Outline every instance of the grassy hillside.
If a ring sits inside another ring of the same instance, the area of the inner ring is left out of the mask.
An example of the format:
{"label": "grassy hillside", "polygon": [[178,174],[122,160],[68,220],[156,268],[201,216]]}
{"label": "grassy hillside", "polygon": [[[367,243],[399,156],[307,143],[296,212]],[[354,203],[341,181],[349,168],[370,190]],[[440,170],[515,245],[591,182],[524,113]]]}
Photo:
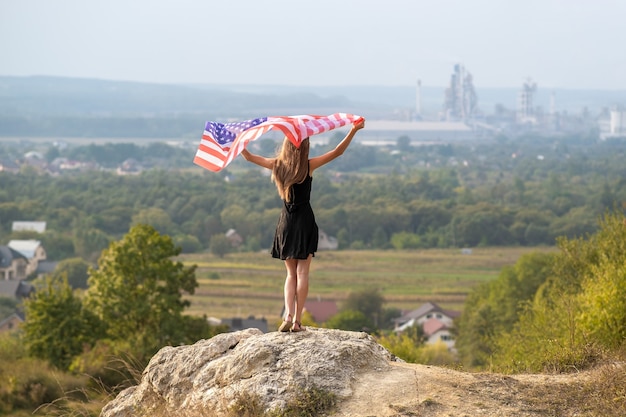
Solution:
{"label": "grassy hillside", "polygon": [[[466,294],[472,287],[497,277],[502,267],[514,264],[521,255],[535,251],[550,251],[554,248],[497,248],[474,248],[471,254],[462,254],[459,249],[437,249],[413,251],[354,251],[318,252],[311,266],[309,297],[336,301],[340,304],[350,293],[373,287],[380,289],[386,301],[385,308],[415,309],[424,302],[433,301],[445,308],[461,311]],[[181,257],[184,263],[198,265],[196,275],[200,284],[194,295],[188,297],[192,303],[189,313],[221,318],[237,316],[246,317],[251,315],[273,319],[279,316],[283,304],[282,293],[285,271],[283,262],[271,258],[267,252],[227,254],[223,259],[210,254],[194,254]]]}

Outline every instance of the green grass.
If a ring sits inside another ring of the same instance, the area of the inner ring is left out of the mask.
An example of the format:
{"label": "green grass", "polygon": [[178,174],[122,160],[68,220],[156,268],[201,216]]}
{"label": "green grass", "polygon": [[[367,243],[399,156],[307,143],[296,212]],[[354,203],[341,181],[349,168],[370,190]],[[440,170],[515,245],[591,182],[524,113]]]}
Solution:
{"label": "green grass", "polygon": [[[350,293],[373,287],[380,289],[385,299],[385,308],[415,309],[425,301],[433,301],[445,308],[461,311],[468,292],[477,285],[496,278],[504,266],[513,265],[522,254],[537,251],[551,251],[555,248],[497,248],[474,248],[471,255],[462,254],[459,249],[440,249],[405,251],[324,251],[317,253],[311,265],[309,297],[335,301],[340,304]],[[196,273],[199,285],[194,295],[186,297],[191,301],[190,314],[200,314],[220,318],[237,316],[244,317],[252,316],[273,319],[279,316],[283,303],[284,263],[264,253],[233,253],[220,258],[210,254],[193,254],[180,257],[185,264],[194,264],[198,266]]]}

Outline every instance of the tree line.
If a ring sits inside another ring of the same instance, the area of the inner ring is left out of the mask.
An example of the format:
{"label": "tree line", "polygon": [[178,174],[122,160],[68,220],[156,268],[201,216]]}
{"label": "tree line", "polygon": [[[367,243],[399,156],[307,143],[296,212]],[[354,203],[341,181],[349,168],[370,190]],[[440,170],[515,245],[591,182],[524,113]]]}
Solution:
{"label": "tree line", "polygon": [[[623,141],[601,142],[590,145],[572,138],[547,144],[531,138],[519,143],[503,138],[496,142],[415,147],[406,145],[400,138],[395,148],[406,147],[405,151],[354,144],[344,156],[315,174],[312,203],[320,229],[339,240],[339,248],[399,249],[491,245],[553,245],[558,236],[573,237],[596,231],[598,218],[605,210],[623,206],[626,201],[626,171]],[[120,176],[107,169],[71,174],[49,175],[27,167],[16,174],[0,172],[0,239],[28,237],[28,233],[11,233],[11,222],[19,220],[47,221],[47,232],[37,238],[42,240],[51,259],[59,260],[78,256],[93,262],[110,242],[120,238],[135,224],[150,224],[160,232],[171,236],[184,252],[243,250],[256,251],[270,246],[281,203],[267,174],[239,159],[220,173],[206,172],[191,163],[193,152],[160,144],[144,149],[134,144],[100,145],[90,144],[61,151],[51,146],[46,154],[49,159],[65,155],[98,162],[110,168],[127,156],[166,162],[134,176]],[[245,241],[237,248],[224,246],[223,234],[234,228]],[[253,145],[267,155],[277,144],[269,139]],[[323,152],[340,138],[341,134],[312,152]]]}

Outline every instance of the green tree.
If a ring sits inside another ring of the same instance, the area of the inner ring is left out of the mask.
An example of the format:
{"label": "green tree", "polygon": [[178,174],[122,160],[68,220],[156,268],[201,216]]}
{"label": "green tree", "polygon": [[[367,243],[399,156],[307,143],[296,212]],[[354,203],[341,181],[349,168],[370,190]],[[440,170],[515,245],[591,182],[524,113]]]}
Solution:
{"label": "green tree", "polygon": [[463,313],[457,321],[455,328],[456,336],[455,346],[458,350],[461,361],[467,366],[471,368],[478,368],[483,367],[488,364],[494,350],[495,327],[493,326],[492,321],[495,316],[493,308],[487,301],[489,297],[490,290],[488,284],[483,284],[472,290],[465,301]]}
{"label": "green tree", "polygon": [[393,333],[382,335],[377,338],[378,343],[379,343],[396,356],[405,361],[411,363],[419,363],[421,360],[421,355],[422,343],[418,342],[405,332],[399,334]]}
{"label": "green tree", "polygon": [[456,346],[461,358],[466,365],[472,367],[478,367],[487,365],[503,334],[512,331],[519,318],[526,304],[533,299],[539,287],[544,284],[551,274],[554,255],[539,252],[524,255],[512,266],[503,268],[497,279],[474,289],[467,298],[462,316],[457,320],[456,333],[457,331]]}
{"label": "green tree", "polygon": [[357,292],[351,292],[348,296],[342,307],[342,311],[357,311],[362,313],[367,320],[367,327],[372,328],[376,328],[380,327],[383,316],[383,309],[384,299],[378,288],[370,288]]}
{"label": "green tree", "polygon": [[87,260],[94,261],[99,257],[100,253],[109,243],[109,239],[103,231],[93,228],[89,228],[85,229],[77,229],[74,239],[74,246],[76,249],[76,254]]}
{"label": "green tree", "polygon": [[98,262],[98,269],[90,268],[89,289],[86,296],[86,304],[107,326],[106,333],[111,340],[131,341],[131,345],[136,347],[138,355],[152,355],[159,347],[193,341],[203,334],[191,335],[187,333],[189,319],[182,315],[183,310],[189,305],[189,301],[182,299],[182,292],[192,293],[198,285],[195,276],[196,265],[186,267],[180,262],[175,262],[171,259],[180,254],[180,248],[175,247],[171,238],[166,235],[160,235],[152,226],[140,224],[132,227],[129,232],[119,241],[113,242],[102,254]]}
{"label": "green tree", "polygon": [[372,238],[372,246],[375,248],[385,248],[389,243],[387,236],[383,228],[382,227],[378,227],[374,232]]}
{"label": "green tree", "polygon": [[16,311],[19,303],[16,299],[2,296],[0,296],[0,321]]}
{"label": "green tree", "polygon": [[64,234],[49,230],[40,236],[42,244],[46,249],[47,258],[51,260],[60,260],[76,256],[74,244],[72,237]]}
{"label": "green tree", "polygon": [[411,139],[410,137],[406,135],[401,135],[403,136],[398,137],[396,141],[396,145],[397,149],[401,151],[406,152],[411,150]]}
{"label": "green tree", "polygon": [[532,303],[520,316],[520,320],[511,332],[501,336],[493,361],[496,366],[505,371],[561,371],[574,368],[580,369],[593,364],[599,355],[599,349],[605,352],[614,352],[623,346],[625,338],[624,324],[626,320],[625,300],[626,227],[624,214],[616,213],[605,215],[600,224],[600,229],[596,234],[583,238],[570,239],[563,237],[558,240],[560,252],[555,256],[552,273],[549,278],[538,290]]}
{"label": "green tree", "polygon": [[391,242],[392,246],[396,249],[415,249],[420,248],[424,246],[421,241],[420,236],[416,234],[407,232],[400,232],[394,233],[391,237]]}
{"label": "green tree", "polygon": [[164,234],[174,235],[176,231],[176,226],[172,221],[170,215],[165,210],[154,207],[144,209],[132,217],[132,225],[143,224],[148,224],[155,228],[159,233]]}
{"label": "green tree", "polygon": [[228,238],[222,233],[214,235],[210,237],[209,248],[210,252],[217,256],[221,258],[225,255],[233,250],[232,245]]}
{"label": "green tree", "polygon": [[362,312],[351,310],[344,310],[331,317],[323,326],[327,328],[338,329],[349,331],[363,331],[370,328],[370,322]]}
{"label": "green tree", "polygon": [[24,342],[28,352],[31,356],[47,360],[53,365],[65,370],[70,364],[74,356],[80,354],[86,346],[92,346],[102,334],[103,326],[97,317],[84,307],[82,302],[73,292],[66,279],[52,278],[46,278],[43,287],[38,289],[33,296],[25,301],[26,320],[24,324]]}
{"label": "green tree", "polygon": [[591,243],[597,252],[594,262],[590,264],[582,279],[580,292],[578,299],[580,306],[580,312],[578,318],[582,337],[591,339],[610,349],[618,348],[626,343],[626,217],[615,214],[605,216],[601,223],[601,228]]}
{"label": "green tree", "polygon": [[83,289],[87,289],[88,271],[90,265],[81,258],[71,258],[60,261],[57,265],[52,275],[61,279],[66,276],[69,286],[75,289],[78,288]]}
{"label": "green tree", "polygon": [[182,253],[191,253],[200,252],[202,249],[202,245],[197,237],[187,234],[179,234],[173,237],[176,245],[180,247]]}

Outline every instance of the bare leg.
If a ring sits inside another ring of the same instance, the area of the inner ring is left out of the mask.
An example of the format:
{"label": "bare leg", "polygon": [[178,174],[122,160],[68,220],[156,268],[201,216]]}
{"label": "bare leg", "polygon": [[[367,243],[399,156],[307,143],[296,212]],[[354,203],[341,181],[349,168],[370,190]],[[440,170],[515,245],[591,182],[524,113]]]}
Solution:
{"label": "bare leg", "polygon": [[303,311],[308,294],[309,286],[309,271],[312,258],[310,254],[306,260],[298,260],[296,270],[297,274],[296,297],[296,310],[294,320],[298,324],[294,324],[295,329],[301,327],[300,325]]}
{"label": "bare leg", "polygon": [[285,263],[287,274],[284,286],[284,296],[285,310],[287,315],[284,319],[290,321],[294,319],[296,311],[296,306],[297,274],[297,259],[287,259]]}

